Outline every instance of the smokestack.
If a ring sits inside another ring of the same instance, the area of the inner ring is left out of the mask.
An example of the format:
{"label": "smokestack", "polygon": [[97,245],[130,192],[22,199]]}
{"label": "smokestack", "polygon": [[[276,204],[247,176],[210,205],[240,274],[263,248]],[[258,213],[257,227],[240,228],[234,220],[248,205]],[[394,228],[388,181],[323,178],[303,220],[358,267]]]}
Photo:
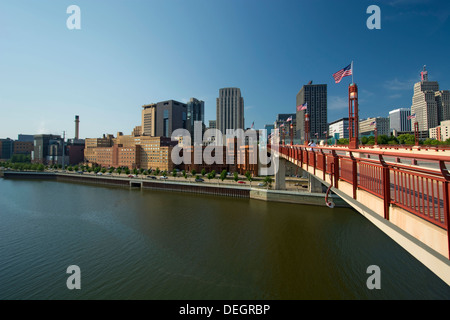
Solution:
{"label": "smokestack", "polygon": [[79,117],[77,114],[75,117],[75,139],[78,140],[79,138]]}

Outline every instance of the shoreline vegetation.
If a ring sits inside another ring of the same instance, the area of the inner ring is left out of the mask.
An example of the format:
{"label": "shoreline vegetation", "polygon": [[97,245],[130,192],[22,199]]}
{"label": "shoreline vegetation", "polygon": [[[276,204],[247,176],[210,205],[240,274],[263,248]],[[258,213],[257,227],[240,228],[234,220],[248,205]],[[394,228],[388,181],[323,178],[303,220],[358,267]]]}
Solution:
{"label": "shoreline vegetation", "polygon": [[[219,174],[214,170],[208,172],[203,168],[200,173],[195,170],[188,172],[184,170],[173,169],[172,171],[160,170],[159,168],[146,170],[144,169],[130,169],[126,167],[110,167],[108,168],[95,165],[90,166],[84,165],[68,165],[63,170],[61,164],[48,165],[27,163],[28,162],[0,162],[0,170],[9,170],[21,172],[31,171],[36,172],[63,173],[82,174],[102,176],[109,176],[135,178],[165,180],[183,182],[192,182],[219,185],[223,184],[240,186],[259,187],[263,187],[269,189],[273,188],[274,177],[268,176],[253,176],[248,170],[243,176],[235,172],[231,173],[224,170]],[[297,176],[295,177],[286,177],[287,190],[296,191],[304,190],[308,188],[308,180]]]}

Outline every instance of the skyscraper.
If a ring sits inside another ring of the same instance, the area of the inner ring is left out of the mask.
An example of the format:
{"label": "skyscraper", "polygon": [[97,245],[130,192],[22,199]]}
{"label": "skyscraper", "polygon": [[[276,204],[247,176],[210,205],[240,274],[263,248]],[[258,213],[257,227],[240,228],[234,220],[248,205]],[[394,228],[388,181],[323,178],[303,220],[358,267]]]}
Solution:
{"label": "skyscraper", "polygon": [[201,124],[202,134],[205,128],[204,121],[204,101],[198,100],[194,98],[191,98],[189,102],[187,104],[187,125],[186,129],[190,132],[192,140],[193,142],[194,136],[194,128],[195,122],[201,122],[202,126]]}
{"label": "skyscraper", "polygon": [[[316,84],[318,85],[308,84],[309,85],[304,85],[298,93],[296,98],[297,114],[296,120],[297,136],[301,141],[305,141],[305,114],[308,113],[309,117],[309,125],[310,139],[326,139],[328,134],[327,111],[327,84]],[[307,110],[302,110],[298,106],[307,105]]]}
{"label": "skyscraper", "polygon": [[147,136],[155,136],[156,132],[156,104],[148,104],[150,105],[146,105],[142,106],[143,110],[142,111],[142,117],[141,134]]}
{"label": "skyscraper", "polygon": [[177,129],[187,129],[187,105],[183,103],[173,100],[168,100],[154,104],[144,105],[142,112],[142,122],[140,134],[144,136],[148,136],[171,137],[173,131]]}
{"label": "skyscraper", "polygon": [[173,131],[177,129],[187,129],[187,108],[186,104],[173,100],[167,100],[169,101],[158,102],[156,110],[156,136],[161,137],[171,137]]}
{"label": "skyscraper", "polygon": [[411,130],[411,121],[407,119],[411,115],[411,110],[406,108],[400,108],[390,111],[389,114],[390,130],[391,132],[395,130],[397,132],[410,132]]}
{"label": "skyscraper", "polygon": [[227,129],[244,129],[244,100],[241,95],[241,92],[239,88],[223,88],[219,90],[219,96],[217,99],[216,115],[217,127],[224,135]]}
{"label": "skyscraper", "polygon": [[415,119],[412,120],[412,124],[417,122],[421,138],[429,138],[429,129],[439,126],[441,121],[450,120],[450,92],[446,90],[442,91],[439,90],[439,85],[437,81],[428,81],[428,73],[424,65],[423,71],[421,73],[421,81],[416,83],[414,86],[414,94],[412,99],[411,114],[415,114]]}

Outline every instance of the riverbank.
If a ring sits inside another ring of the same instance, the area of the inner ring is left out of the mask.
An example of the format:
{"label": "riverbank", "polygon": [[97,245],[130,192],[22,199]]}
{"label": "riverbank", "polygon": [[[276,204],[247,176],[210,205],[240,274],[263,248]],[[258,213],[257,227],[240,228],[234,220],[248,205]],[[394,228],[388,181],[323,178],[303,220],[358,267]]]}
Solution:
{"label": "riverbank", "polygon": [[[321,193],[310,193],[303,188],[298,191],[270,190],[263,187],[257,187],[246,184],[242,185],[226,183],[203,181],[205,182],[183,181],[176,178],[160,180],[143,177],[135,177],[86,174],[53,172],[15,171],[0,171],[0,177],[8,179],[40,179],[103,185],[120,186],[130,188],[170,191],[231,197],[240,198],[246,198],[264,201],[277,202],[321,206],[326,206],[325,201],[325,194]],[[336,195],[331,196],[336,207],[349,207],[348,204]]]}

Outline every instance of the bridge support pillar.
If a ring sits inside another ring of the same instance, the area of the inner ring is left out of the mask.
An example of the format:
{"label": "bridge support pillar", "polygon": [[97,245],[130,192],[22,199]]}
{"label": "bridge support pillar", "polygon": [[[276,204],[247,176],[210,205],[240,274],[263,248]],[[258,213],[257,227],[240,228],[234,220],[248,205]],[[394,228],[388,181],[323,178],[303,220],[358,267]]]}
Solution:
{"label": "bridge support pillar", "polygon": [[318,180],[311,174],[308,174],[308,189],[310,193],[321,193],[323,192],[322,183]]}
{"label": "bridge support pillar", "polygon": [[285,190],[286,188],[285,176],[286,174],[286,160],[283,158],[279,157],[278,159],[279,160],[274,162],[275,166],[274,168],[275,170],[275,190]]}

